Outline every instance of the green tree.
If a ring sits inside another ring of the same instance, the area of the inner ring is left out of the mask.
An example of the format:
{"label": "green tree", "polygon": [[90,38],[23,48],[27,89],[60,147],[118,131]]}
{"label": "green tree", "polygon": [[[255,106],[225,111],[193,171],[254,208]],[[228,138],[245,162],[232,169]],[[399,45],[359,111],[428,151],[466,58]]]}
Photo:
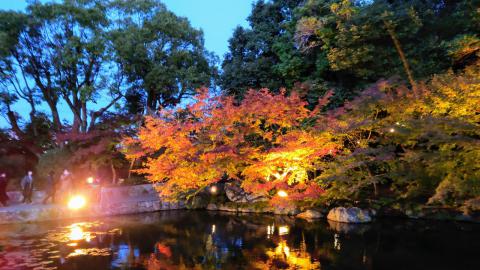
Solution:
{"label": "green tree", "polygon": [[[61,131],[62,125],[57,106],[58,102],[63,99],[74,115],[72,130],[76,132],[85,132],[94,125],[97,118],[116,103],[123,95],[121,89],[122,77],[115,75],[115,63],[112,59],[106,32],[111,22],[107,15],[108,1],[78,0],[66,0],[60,3],[52,2],[43,4],[39,2],[33,2],[28,5],[26,13],[0,12],[2,65],[2,84],[9,84],[18,96],[26,100],[31,105],[34,116],[37,92],[41,93],[41,100],[49,106],[54,130]],[[95,111],[88,110],[91,103],[98,100],[99,95],[111,98],[105,107]],[[87,122],[90,118],[90,128]]]}
{"label": "green tree", "polygon": [[318,0],[311,0],[298,11],[303,16],[297,27],[297,44],[305,51],[320,50],[325,52],[331,69],[350,73],[357,82],[372,82],[379,79],[399,75],[409,80],[412,85],[415,79],[426,77],[445,70],[451,67],[452,62],[445,44],[460,35],[478,32],[478,1],[443,1],[439,0],[425,1],[390,1],[384,0],[368,1],[334,1],[329,5],[330,13],[318,12],[318,8],[326,5],[326,1]]}
{"label": "green tree", "polygon": [[185,98],[192,96],[197,88],[211,85],[216,72],[213,55],[205,50],[204,45],[203,34],[200,30],[194,29],[186,18],[179,17],[167,10],[163,4],[156,0],[132,1],[117,0],[113,4],[116,14],[114,29],[110,32],[117,60],[130,85],[130,94],[131,100],[138,102],[140,96],[145,99],[147,111],[154,111],[161,107],[166,107],[178,104]]}
{"label": "green tree", "polygon": [[250,28],[237,27],[234,32],[232,37],[229,41],[229,51],[226,55],[222,64],[223,72],[220,83],[224,91],[229,94],[241,98],[251,88],[253,89],[268,88],[277,93],[281,87],[292,86],[287,84],[286,76],[282,76],[282,71],[277,70],[276,66],[281,62],[280,57],[276,51],[293,44],[293,40],[283,39],[284,34],[288,26],[287,24],[292,20],[294,8],[302,2],[297,0],[277,0],[273,1],[257,1],[253,6],[251,14],[248,18]]}
{"label": "green tree", "polygon": [[11,111],[11,107],[18,99],[22,99],[30,105],[30,119],[32,131],[34,136],[38,135],[35,118],[37,113],[36,106],[39,102],[38,89],[33,82],[28,79],[25,62],[18,50],[17,46],[20,36],[26,25],[27,21],[26,15],[16,12],[9,11],[0,13],[0,84],[3,92],[2,97],[8,117],[10,123],[17,136],[23,136],[21,129],[20,131],[18,120],[15,114]]}
{"label": "green tree", "polygon": [[[450,1],[436,0],[422,1],[418,0],[400,1],[375,0],[371,1],[325,0],[291,1],[274,0],[255,2],[249,19],[250,28],[237,28],[230,40],[230,50],[224,59],[221,85],[225,92],[240,98],[247,89],[267,87],[275,91],[282,87],[293,88],[304,93],[307,100],[313,104],[330,89],[334,89],[335,94],[331,101],[334,106],[341,104],[344,100],[350,98],[362,88],[382,78],[400,76],[414,85],[415,81],[443,71],[456,65],[455,54],[451,52],[456,40],[465,35],[470,37],[470,41],[474,40],[480,28],[478,11],[479,1]],[[463,51],[469,57],[476,58],[471,45]]]}
{"label": "green tree", "polygon": [[[107,14],[108,1],[100,1],[86,0],[82,1],[72,0],[66,0],[62,3],[31,4],[28,9],[30,14],[36,21],[37,35],[28,38],[37,40],[36,48],[42,56],[48,58],[53,69],[51,73],[53,77],[55,90],[64,100],[74,115],[72,130],[76,132],[85,132],[93,126],[97,118],[117,102],[123,95],[121,90],[122,76],[115,76],[115,66],[108,48],[107,30],[110,24]],[[99,95],[111,97],[105,107],[95,111],[88,111],[88,103],[97,101]],[[87,122],[90,117],[90,126]]]}

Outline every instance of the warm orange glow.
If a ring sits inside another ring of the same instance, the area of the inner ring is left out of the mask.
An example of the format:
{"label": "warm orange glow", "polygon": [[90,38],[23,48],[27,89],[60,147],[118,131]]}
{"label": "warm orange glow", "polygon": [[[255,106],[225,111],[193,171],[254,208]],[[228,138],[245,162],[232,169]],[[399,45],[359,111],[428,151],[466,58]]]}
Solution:
{"label": "warm orange glow", "polygon": [[68,208],[73,210],[77,210],[82,208],[85,207],[86,203],[86,199],[82,196],[80,195],[76,195],[71,198],[68,203]]}
{"label": "warm orange glow", "polygon": [[267,237],[270,237],[270,235],[273,235],[275,230],[275,229],[274,225],[267,225]]}
{"label": "warm orange glow", "polygon": [[288,196],[288,193],[287,192],[283,190],[279,190],[277,194],[278,196],[284,198]]}
{"label": "warm orange glow", "polygon": [[[320,269],[320,263],[313,261],[309,253],[304,248],[300,248],[300,250],[291,250],[285,240],[281,240],[278,244],[276,248],[271,251],[267,251],[267,254],[269,257],[279,259],[289,264],[290,267],[287,269]],[[302,246],[305,247],[305,245]]]}
{"label": "warm orange glow", "polygon": [[94,178],[92,177],[88,177],[86,181],[87,181],[88,184],[93,184],[94,182]]}
{"label": "warm orange glow", "polygon": [[278,231],[279,235],[287,235],[289,232],[289,227],[287,226],[279,226]]}
{"label": "warm orange glow", "polygon": [[390,133],[394,133],[395,131],[395,129],[394,128],[390,128],[389,131]]}
{"label": "warm orange glow", "polygon": [[72,228],[71,226],[69,237],[70,240],[75,241],[82,240],[84,237],[84,233],[82,228],[78,226],[73,226]]}
{"label": "warm orange glow", "polygon": [[213,194],[215,194],[219,191],[218,190],[217,186],[213,186],[210,188],[210,192]]}

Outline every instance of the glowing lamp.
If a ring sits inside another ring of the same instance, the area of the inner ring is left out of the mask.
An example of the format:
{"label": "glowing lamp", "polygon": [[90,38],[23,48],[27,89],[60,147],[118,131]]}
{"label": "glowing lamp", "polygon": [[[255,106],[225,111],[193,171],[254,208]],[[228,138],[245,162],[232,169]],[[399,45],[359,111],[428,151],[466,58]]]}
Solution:
{"label": "glowing lamp", "polygon": [[74,196],[69,200],[68,204],[68,208],[73,210],[77,210],[83,208],[86,204],[86,200],[83,196],[77,195],[78,196]]}
{"label": "glowing lamp", "polygon": [[288,196],[288,193],[287,192],[283,190],[279,190],[277,194],[278,196],[284,198]]}
{"label": "glowing lamp", "polygon": [[390,128],[389,131],[390,133],[394,133],[395,131],[395,129],[394,128]]}
{"label": "glowing lamp", "polygon": [[289,227],[287,226],[279,226],[278,230],[278,234],[281,235],[285,235],[289,234]]}
{"label": "glowing lamp", "polygon": [[87,181],[88,184],[93,184],[94,182],[94,178],[92,177],[88,177],[86,181]]}
{"label": "glowing lamp", "polygon": [[210,191],[212,194],[216,194],[218,190],[217,186],[212,186],[211,188],[210,186]]}

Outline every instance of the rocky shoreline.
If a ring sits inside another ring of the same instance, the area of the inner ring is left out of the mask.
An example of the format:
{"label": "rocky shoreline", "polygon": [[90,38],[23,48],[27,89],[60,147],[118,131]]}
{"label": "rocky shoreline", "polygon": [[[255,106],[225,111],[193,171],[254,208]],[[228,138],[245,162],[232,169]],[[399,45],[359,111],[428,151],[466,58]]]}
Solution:
{"label": "rocky shoreline", "polygon": [[238,203],[229,202],[220,204],[210,203],[203,207],[196,207],[189,204],[185,205],[187,209],[195,209],[213,211],[221,211],[237,213],[267,213],[279,215],[287,215],[309,220],[322,219],[326,219],[332,221],[344,223],[370,223],[376,218],[390,218],[388,217],[415,219],[437,220],[450,221],[458,221],[480,223],[480,215],[477,211],[467,214],[454,209],[431,207],[425,207],[414,210],[407,209],[403,211],[394,209],[385,208],[378,211],[373,209],[364,209],[356,207],[336,207],[329,209],[290,207],[273,207],[264,202],[258,203]]}
{"label": "rocky shoreline", "polygon": [[217,191],[214,195],[206,191],[199,193],[192,199],[186,202],[186,209],[205,209],[211,211],[222,211],[238,213],[267,213],[279,215],[288,215],[311,220],[324,218],[331,221],[345,223],[367,223],[371,222],[376,218],[401,218],[416,219],[456,221],[480,223],[480,198],[474,199],[467,202],[466,205],[458,208],[452,208],[429,206],[402,206],[390,207],[386,206],[380,207],[370,207],[366,206],[360,207],[343,205],[316,207],[288,205],[289,206],[273,206],[268,203],[268,198],[258,196],[254,196],[246,192],[242,188],[230,183],[216,185]]}
{"label": "rocky shoreline", "polygon": [[[219,195],[213,196],[207,193],[203,193],[186,202],[181,201],[174,203],[164,201],[158,194],[153,185],[142,185],[106,188],[100,189],[103,199],[98,203],[90,205],[84,209],[73,211],[62,205],[44,205],[39,203],[42,199],[43,193],[39,192],[34,196],[36,204],[30,205],[23,205],[19,204],[9,207],[0,208],[0,224],[39,222],[43,221],[87,217],[95,217],[121,215],[171,210],[188,209],[229,212],[234,213],[263,213],[293,216],[307,220],[326,219],[333,222],[358,224],[359,223],[370,223],[376,218],[398,217],[403,218],[460,221],[480,223],[480,213],[473,203],[469,211],[456,209],[433,207],[419,207],[407,210],[387,208],[373,209],[365,207],[325,207],[273,206],[265,200],[257,198],[253,201],[249,201],[248,194],[239,195],[226,192],[228,196]],[[240,202],[231,202],[232,198]]]}

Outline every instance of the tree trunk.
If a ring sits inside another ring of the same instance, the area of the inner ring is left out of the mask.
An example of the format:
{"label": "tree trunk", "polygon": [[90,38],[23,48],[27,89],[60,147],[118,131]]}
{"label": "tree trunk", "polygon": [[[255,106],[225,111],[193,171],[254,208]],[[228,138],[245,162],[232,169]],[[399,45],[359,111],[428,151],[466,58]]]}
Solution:
{"label": "tree trunk", "polygon": [[8,108],[7,114],[12,130],[17,136],[19,138],[23,138],[24,133],[23,132],[20,128],[18,124],[17,118],[14,112],[9,109]]}
{"label": "tree trunk", "polygon": [[398,39],[396,36],[394,28],[391,24],[385,20],[384,19],[384,23],[389,34],[392,40],[402,62],[405,71],[409,82],[415,94],[416,92],[416,84],[413,78],[413,74],[410,67],[404,52]]}
{"label": "tree trunk", "polygon": [[132,178],[131,177],[131,173],[133,169],[136,159],[135,158],[133,159],[132,160],[129,167],[128,174],[128,179]]}
{"label": "tree trunk", "polygon": [[74,118],[72,128],[72,132],[78,133],[80,132],[81,120],[74,112]]}
{"label": "tree trunk", "polygon": [[112,184],[115,184],[116,182],[116,171],[114,166],[113,161],[110,161],[111,170],[112,174]]}
{"label": "tree trunk", "polygon": [[51,100],[46,99],[48,105],[50,109],[52,116],[53,127],[54,131],[61,131],[62,127],[57,107],[55,102]]}
{"label": "tree trunk", "polygon": [[30,113],[30,118],[32,130],[34,136],[37,137],[38,135],[38,131],[36,125],[35,117],[35,113],[36,112],[32,111]]}
{"label": "tree trunk", "polygon": [[81,113],[82,118],[81,121],[81,131],[84,133],[88,132],[87,131],[87,109],[86,102],[82,102]]}
{"label": "tree trunk", "polygon": [[152,114],[150,113],[155,112],[156,108],[156,101],[155,92],[153,90],[149,90],[147,96],[147,114]]}

